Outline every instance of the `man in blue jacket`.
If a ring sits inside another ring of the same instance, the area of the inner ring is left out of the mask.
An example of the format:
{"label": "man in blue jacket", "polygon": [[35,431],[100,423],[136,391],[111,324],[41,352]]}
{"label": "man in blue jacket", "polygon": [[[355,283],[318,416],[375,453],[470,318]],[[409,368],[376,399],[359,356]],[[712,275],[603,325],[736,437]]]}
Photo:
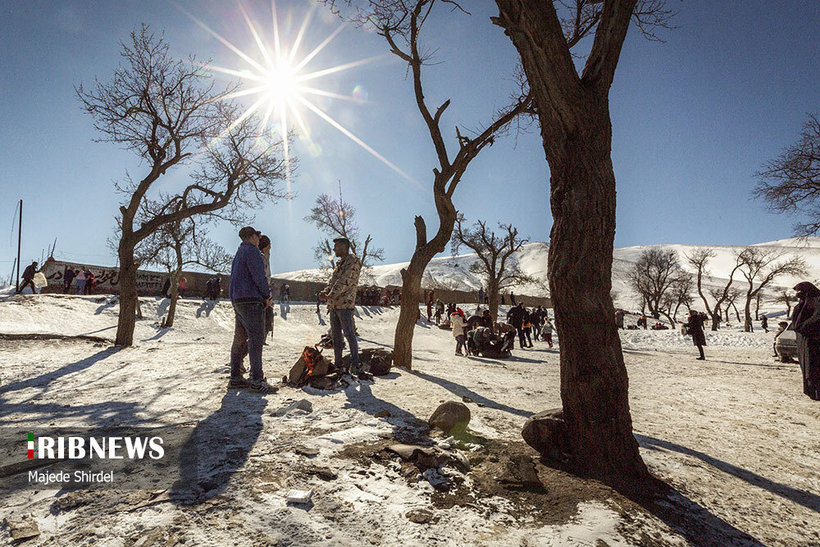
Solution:
{"label": "man in blue jacket", "polygon": [[[239,232],[239,236],[242,240],[233,260],[230,280],[230,297],[235,313],[235,333],[231,351],[231,377],[228,388],[249,388],[253,391],[261,393],[273,393],[277,389],[265,381],[262,366],[262,348],[265,334],[264,329],[265,309],[271,305],[269,281],[266,277],[264,260],[258,246],[261,233],[250,226],[245,226]],[[250,382],[243,377],[243,361],[246,354],[249,354],[251,373]]]}

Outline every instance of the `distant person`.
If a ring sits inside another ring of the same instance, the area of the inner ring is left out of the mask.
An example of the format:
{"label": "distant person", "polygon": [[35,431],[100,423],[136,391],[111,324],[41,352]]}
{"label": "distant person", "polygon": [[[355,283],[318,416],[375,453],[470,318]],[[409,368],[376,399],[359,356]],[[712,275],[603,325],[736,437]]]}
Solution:
{"label": "distant person", "polygon": [[798,302],[793,311],[792,319],[797,341],[797,354],[803,377],[803,393],[813,400],[820,400],[820,290],[810,282],[804,281],[795,286],[794,289],[797,293]]}
{"label": "distant person", "polygon": [[330,327],[334,352],[334,365],[339,370],[344,370],[342,358],[343,348],[343,333],[350,349],[351,363],[349,373],[357,376],[361,379],[367,379],[369,375],[361,371],[358,351],[358,347],[353,318],[355,299],[361,268],[361,263],[357,257],[350,252],[350,241],[346,238],[335,238],[334,243],[334,253],[338,260],[328,285],[323,292],[327,297],[328,306],[330,317]]}
{"label": "distant person", "polygon": [[444,302],[437,298],[435,306],[435,312],[434,317],[436,325],[438,325],[445,311],[445,307]]}
{"label": "distant person", "polygon": [[766,315],[761,316],[761,327],[764,331],[764,332],[768,333],[768,320]]}
{"label": "distant person", "polygon": [[528,347],[532,349],[533,345],[531,336],[532,330],[532,314],[524,308],[524,315],[523,326],[522,331],[523,329],[525,339],[528,343]]}
{"label": "distant person", "polygon": [[553,347],[552,335],[553,331],[553,326],[549,318],[547,317],[543,326],[543,333],[544,337],[548,344],[548,347],[551,348]]}
{"label": "distant person", "polygon": [[86,281],[86,270],[82,267],[77,270],[75,278],[76,284],[76,294],[80,295],[84,293]]}
{"label": "distant person", "polygon": [[516,306],[516,299],[513,291],[510,291],[509,295],[510,297],[510,301],[512,306]]}
{"label": "distant person", "polygon": [[[271,271],[270,264],[271,241],[269,237],[265,235],[261,235],[259,242],[259,248],[264,260],[265,272],[265,278],[270,288]],[[265,309],[265,338],[273,335],[274,325],[274,314],[273,307],[271,305]],[[266,345],[266,341],[262,343]]]}
{"label": "distant person", "polygon": [[788,322],[784,321],[780,321],[778,324],[778,329],[774,335],[773,348],[773,357],[778,357],[776,349],[776,343],[777,339],[783,332],[787,330],[788,326]]}
{"label": "distant person", "polygon": [[690,310],[686,327],[687,331],[692,337],[694,345],[698,348],[699,354],[698,360],[705,360],[704,352],[703,348],[706,344],[705,334],[703,326],[704,324],[704,317],[694,310]]}
{"label": "distant person", "polygon": [[64,294],[68,294],[75,276],[74,270],[68,266],[66,266],[63,273],[63,289]]}
{"label": "distant person", "polygon": [[623,310],[619,309],[615,311],[615,320],[616,326],[619,330],[624,328],[624,319],[625,313]]}
{"label": "distant person", "polygon": [[515,328],[518,335],[520,349],[526,348],[524,329],[525,311],[521,302],[519,304],[511,308],[507,315],[508,322]]}
{"label": "distant person", "polygon": [[22,275],[23,283],[17,288],[16,294],[22,293],[24,289],[29,285],[33,294],[36,294],[35,286],[33,282],[34,277],[37,270],[38,263],[34,260],[30,265],[25,268]]}
{"label": "distant person", "polygon": [[85,295],[89,295],[93,294],[93,290],[95,285],[95,277],[93,273],[90,269],[86,268],[84,271],[85,277],[86,278],[83,292]]}
{"label": "distant person", "polygon": [[484,291],[483,286],[481,286],[478,291],[478,302],[479,304],[483,303],[484,299]]}
{"label": "distant person", "polygon": [[716,331],[720,328],[721,319],[719,311],[717,314],[713,315],[713,323]]}
{"label": "distant person", "polygon": [[433,291],[429,291],[427,294],[426,303],[427,321],[430,322],[432,317],[433,294]]}
{"label": "distant person", "polygon": [[501,303],[501,305],[505,305],[505,299],[503,294],[502,293],[500,297]]}
{"label": "distant person", "polygon": [[167,277],[163,285],[161,292],[163,297],[166,298],[170,298],[171,277]]}
{"label": "distant person", "polygon": [[181,299],[182,298],[186,295],[185,294],[187,287],[187,279],[185,276],[181,276],[181,277],[178,283],[178,295]]}
{"label": "distant person", "polygon": [[[233,342],[231,348],[231,374],[228,389],[248,388],[252,391],[264,394],[276,392],[276,388],[266,382],[262,367],[262,350],[264,339],[264,325],[265,309],[271,305],[269,284],[265,277],[264,260],[258,246],[261,233],[247,225],[238,232],[242,241],[234,257],[231,270],[229,293],[235,314],[235,329]],[[245,379],[243,363],[245,355],[249,356],[251,375],[250,381]]]}
{"label": "distant person", "polygon": [[466,344],[465,333],[464,329],[466,325],[465,321],[464,312],[459,308],[457,308],[450,318],[452,326],[453,336],[456,341],[455,356],[461,356],[462,354],[461,350],[464,349],[464,356],[469,354]]}

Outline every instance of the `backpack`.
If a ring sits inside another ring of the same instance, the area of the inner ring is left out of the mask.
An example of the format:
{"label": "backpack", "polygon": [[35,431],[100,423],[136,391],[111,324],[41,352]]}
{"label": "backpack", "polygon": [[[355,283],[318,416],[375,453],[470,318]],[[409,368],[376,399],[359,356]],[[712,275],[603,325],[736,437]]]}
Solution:
{"label": "backpack", "polygon": [[306,346],[303,351],[300,357],[291,369],[288,378],[288,384],[296,386],[300,386],[304,385],[314,378],[322,377],[327,375],[330,369],[330,361],[322,355],[320,351],[314,347]]}

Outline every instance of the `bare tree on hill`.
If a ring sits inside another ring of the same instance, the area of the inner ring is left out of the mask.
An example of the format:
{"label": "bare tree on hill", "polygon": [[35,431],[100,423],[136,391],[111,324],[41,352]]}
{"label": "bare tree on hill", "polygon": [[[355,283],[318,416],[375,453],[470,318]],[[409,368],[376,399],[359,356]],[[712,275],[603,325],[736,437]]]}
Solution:
{"label": "bare tree on hill", "polygon": [[783,275],[801,275],[806,273],[806,265],[804,260],[797,256],[786,258],[782,252],[775,250],[769,250],[759,247],[747,247],[738,253],[739,270],[746,280],[748,285],[745,295],[744,316],[744,332],[752,331],[751,303],[763,289],[770,285],[775,279]]}
{"label": "bare tree on hill", "polygon": [[779,288],[773,302],[784,304],[787,308],[786,313],[787,318],[791,317],[791,307],[792,303],[796,301],[793,290],[784,288]]}
{"label": "bare tree on hill", "polygon": [[[323,0],[336,13],[342,15],[342,6],[354,7],[353,13],[344,18],[358,24],[369,26],[385,39],[391,52],[407,64],[412,83],[416,105],[427,127],[438,165],[433,168],[432,189],[439,225],[434,235],[428,239],[426,221],[420,216],[415,217],[416,246],[409,264],[402,272],[401,308],[394,339],[394,358],[397,365],[412,369],[412,341],[422,295],[421,282],[425,269],[434,256],[444,251],[451,238],[457,214],[452,198],[470,163],[484,148],[493,144],[496,137],[517,116],[531,107],[530,96],[524,92],[508,107],[496,112],[489,124],[467,136],[459,127],[455,128],[456,138],[449,148],[441,124],[443,115],[450,104],[450,99],[446,100],[433,110],[426,100],[421,68],[430,61],[429,55],[423,54],[420,42],[421,32],[438,1],[434,0],[397,1],[393,0]],[[456,10],[461,9],[457,1],[441,0],[440,4],[448,4]]]}
{"label": "bare tree on hill", "polygon": [[643,251],[638,260],[629,273],[629,282],[634,291],[645,301],[650,313],[653,318],[658,319],[662,311],[667,310],[665,305],[676,299],[669,300],[669,295],[673,292],[673,288],[685,274],[681,268],[675,251],[654,248]]}
{"label": "bare tree on hill", "polygon": [[517,262],[511,259],[512,255],[520,249],[530,239],[519,237],[517,228],[509,224],[498,224],[502,234],[498,235],[493,231],[488,229],[486,221],[478,220],[472,227],[464,228],[464,215],[459,214],[457,218],[451,244],[452,253],[456,255],[461,247],[465,246],[474,251],[479,259],[470,266],[470,271],[481,276],[486,284],[490,312],[494,320],[498,320],[498,309],[501,291],[516,284],[534,282],[535,280],[522,272]]}
{"label": "bare tree on hill", "polygon": [[820,231],[820,120],[816,114],[810,114],[804,125],[798,141],[787,148],[776,158],[767,162],[760,171],[756,173],[759,182],[753,193],[755,197],[763,199],[775,211],[791,214],[803,212],[809,220],[795,225],[794,230],[797,236],[817,235]]}
{"label": "bare tree on hill", "polygon": [[[121,44],[123,61],[109,82],[96,81],[91,91],[79,86],[77,93],[85,110],[93,117],[95,127],[102,135],[100,141],[115,143],[137,154],[145,171],[137,181],[127,176],[125,182],[115,187],[124,197],[117,220],[120,237],[117,247],[120,271],[120,306],[115,344],[129,346],[133,343],[137,301],[135,248],[164,225],[199,215],[212,215],[237,221],[245,217],[247,209],[286,196],[280,186],[287,168],[279,153],[282,143],[263,127],[257,117],[244,115],[237,104],[227,101],[231,89],[216,91],[212,80],[192,57],[187,63],[174,58],[162,36],[156,37],[144,24],[139,31],[133,31],[129,42]],[[189,181],[179,192],[164,192],[157,184],[164,174],[181,170],[184,165],[195,162]]]}
{"label": "bare tree on hill", "polygon": [[[709,277],[708,263],[711,259],[716,257],[716,253],[712,250],[707,248],[696,248],[688,254],[684,253],[684,260],[696,270],[695,279],[695,288],[704,305],[704,309],[712,315],[712,309],[704,293],[702,282],[704,276]],[[714,315],[713,317],[713,325],[714,323]]]}

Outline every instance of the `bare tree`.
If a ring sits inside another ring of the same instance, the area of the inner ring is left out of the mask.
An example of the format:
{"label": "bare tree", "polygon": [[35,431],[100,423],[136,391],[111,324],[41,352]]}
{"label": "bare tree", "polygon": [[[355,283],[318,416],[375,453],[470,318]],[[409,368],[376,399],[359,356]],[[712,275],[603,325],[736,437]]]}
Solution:
{"label": "bare tree", "polygon": [[[278,153],[281,143],[262,127],[257,117],[244,115],[237,104],[226,101],[230,90],[216,91],[212,80],[192,57],[188,63],[173,58],[163,36],[157,37],[145,27],[132,32],[130,42],[122,44],[123,62],[108,82],[96,81],[91,91],[79,86],[77,93],[85,109],[93,118],[95,127],[102,135],[100,141],[115,143],[135,153],[146,167],[142,178],[134,180],[129,176],[116,188],[124,197],[117,220],[120,237],[117,247],[120,271],[120,306],[116,344],[126,346],[132,345],[137,301],[135,248],[164,225],[198,215],[208,214],[240,221],[248,207],[258,206],[265,200],[285,197],[279,182],[285,178],[286,166]],[[196,159],[190,182],[178,193],[163,191],[156,183],[170,170],[177,170]]]}
{"label": "bare tree", "polygon": [[[675,285],[684,274],[681,268],[675,250],[653,249],[644,250],[629,274],[629,282],[634,291],[645,301],[652,317],[657,319],[664,308],[664,301]],[[674,297],[666,303],[675,301]]]}
{"label": "bare tree", "polygon": [[803,258],[796,256],[785,258],[782,252],[775,250],[769,250],[759,247],[747,247],[738,253],[738,260],[741,272],[748,284],[744,309],[744,331],[749,333],[752,329],[751,306],[752,300],[766,287],[777,278],[783,275],[801,275],[806,273],[806,265]]}
{"label": "bare tree", "polygon": [[[722,289],[718,288],[710,289],[710,294],[716,302],[712,311],[712,330],[717,332],[722,307],[729,299],[734,290],[733,284],[735,275],[742,265],[739,258],[736,256],[736,261],[735,265],[731,271],[726,284]],[[728,311],[727,313],[727,322],[728,320]]]}
{"label": "bare tree", "polygon": [[694,276],[690,273],[681,271],[672,284],[669,291],[665,294],[662,307],[673,328],[677,322],[677,316],[680,306],[683,305],[690,309],[693,302],[691,294],[694,287]]}
{"label": "bare tree", "polygon": [[756,175],[759,182],[754,191],[755,197],[763,199],[773,210],[790,214],[803,213],[810,221],[796,224],[794,228],[796,234],[800,236],[814,235],[820,232],[820,122],[816,114],[810,114],[803,127],[800,137],[796,143],[788,147],[776,158],[767,162]]}
{"label": "bare tree", "polygon": [[[712,315],[712,310],[704,293],[702,282],[704,276],[709,276],[708,263],[712,258],[715,258],[716,254],[713,250],[706,248],[696,248],[689,254],[684,253],[684,260],[696,270],[695,278],[695,282],[697,293],[700,297],[704,305],[704,309]],[[714,315],[713,317],[713,325],[714,323]]]}
{"label": "bare tree", "polygon": [[[364,269],[370,267],[374,261],[384,261],[384,249],[371,247],[372,237],[368,233],[362,245],[360,235],[360,228],[356,219],[356,209],[343,199],[341,181],[339,181],[339,198],[335,199],[324,193],[317,197],[314,206],[304,220],[314,224],[318,229],[331,237],[345,237],[351,242],[351,252],[360,259]],[[323,267],[329,263],[331,268],[335,266],[332,248],[329,239],[322,239],[314,249],[314,255]]]}
{"label": "bare tree", "polygon": [[517,284],[534,282],[532,278],[522,272],[517,262],[510,258],[530,239],[518,237],[518,229],[510,224],[498,223],[502,234],[497,236],[494,231],[488,230],[486,221],[479,220],[470,228],[464,228],[465,217],[460,213],[457,218],[451,244],[452,253],[456,255],[461,247],[465,246],[474,251],[479,259],[470,266],[470,271],[483,277],[486,283],[490,312],[495,321],[498,317],[498,308],[501,290]]}
{"label": "bare tree", "polygon": [[[451,238],[457,214],[453,199],[455,191],[472,160],[486,147],[493,144],[495,138],[517,116],[530,108],[531,102],[529,95],[523,92],[512,105],[496,113],[488,125],[468,136],[457,126],[455,155],[448,147],[441,126],[442,117],[451,100],[446,100],[432,111],[426,99],[422,78],[422,68],[430,59],[422,53],[420,42],[421,32],[437,2],[436,0],[361,0],[357,2],[350,0],[324,0],[336,13],[340,13],[342,5],[350,6],[355,4],[357,8],[347,19],[372,28],[385,39],[391,52],[407,64],[413,87],[416,105],[424,121],[439,164],[433,168],[433,195],[439,223],[436,233],[428,240],[426,223],[420,215],[415,217],[416,246],[408,267],[401,270],[402,280],[402,302],[394,340],[394,358],[397,365],[412,369],[412,342],[422,296],[421,281],[426,267],[435,255],[444,251]],[[440,4],[448,4],[456,10],[460,6],[452,0],[442,0]]]}
{"label": "bare tree", "polygon": [[[534,101],[550,176],[550,193],[553,222],[549,253],[550,291],[561,344],[561,380],[562,414],[553,416],[559,427],[564,427],[569,446],[555,448],[571,454],[578,469],[598,477],[623,479],[647,476],[633,433],[628,397],[628,380],[610,296],[615,223],[616,186],[611,157],[612,132],[608,96],[631,19],[643,33],[656,40],[653,29],[668,26],[672,13],[665,9],[663,0],[547,1],[495,0],[500,12],[494,22],[502,27],[518,51]],[[580,74],[570,49],[587,36],[595,35]]]}
{"label": "bare tree", "polygon": [[733,308],[735,312],[737,320],[740,324],[741,320],[739,311],[735,303],[742,293],[740,289],[732,287],[728,292],[725,301],[725,319],[728,325],[729,317],[729,310]]}
{"label": "bare tree", "polygon": [[791,304],[796,301],[793,290],[785,288],[778,288],[776,295],[773,302],[785,304],[787,308],[786,318],[791,317]]}
{"label": "bare tree", "polygon": [[207,238],[207,233],[195,223],[196,216],[186,219],[165,224],[140,244],[140,251],[154,255],[148,262],[163,266],[170,275],[170,303],[167,316],[163,320],[163,327],[173,327],[177,302],[179,295],[179,282],[184,267],[196,265],[213,272],[220,273],[230,272],[232,257],[224,248]]}

